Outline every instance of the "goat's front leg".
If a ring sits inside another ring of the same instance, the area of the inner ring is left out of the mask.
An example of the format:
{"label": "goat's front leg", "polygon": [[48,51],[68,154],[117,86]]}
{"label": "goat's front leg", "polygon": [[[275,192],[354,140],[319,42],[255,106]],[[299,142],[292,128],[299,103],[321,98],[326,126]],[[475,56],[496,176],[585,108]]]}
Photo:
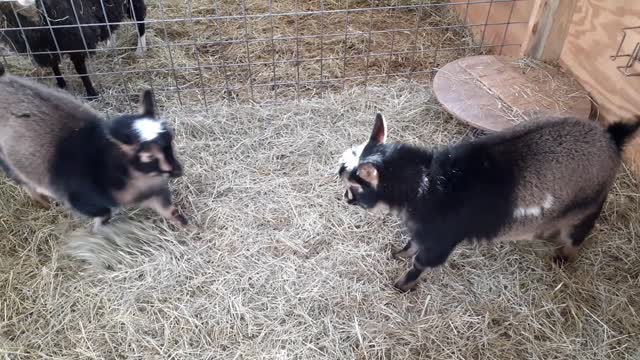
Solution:
{"label": "goat's front leg", "polygon": [[86,55],[83,53],[76,53],[69,56],[75,68],[77,73],[79,74],[85,88],[86,92],[88,98],[93,99],[98,98],[98,93],[93,86],[87,70],[86,63]]}
{"label": "goat's front leg", "polygon": [[57,56],[52,55],[52,57],[50,63],[53,72],[56,80],[57,86],[62,89],[66,88],[66,82],[62,75],[62,74],[59,67],[60,62],[60,58]]}
{"label": "goat's front leg", "polygon": [[110,211],[108,214],[98,217],[93,218],[92,232],[97,233],[100,227],[107,225],[111,220],[112,215]]}
{"label": "goat's front leg", "polygon": [[402,249],[398,250],[392,252],[392,257],[395,259],[407,258],[407,259],[412,257],[416,255],[419,251],[419,247],[417,243],[412,239],[410,239],[407,243]]}
{"label": "goat's front leg", "polygon": [[144,201],[142,205],[153,210],[161,216],[175,224],[176,226],[183,227],[188,225],[188,221],[175,207],[172,203],[169,189],[167,187]]}
{"label": "goat's front leg", "polygon": [[24,186],[26,187],[25,188],[28,193],[33,200],[44,209],[50,209],[51,205],[51,199],[44,195],[29,187]]}
{"label": "goat's front leg", "polygon": [[414,258],[412,268],[409,270],[395,282],[394,287],[403,293],[414,289],[422,273],[427,269],[439,266],[445,263],[455,246],[449,243],[443,242],[444,243],[430,244],[421,248]]}

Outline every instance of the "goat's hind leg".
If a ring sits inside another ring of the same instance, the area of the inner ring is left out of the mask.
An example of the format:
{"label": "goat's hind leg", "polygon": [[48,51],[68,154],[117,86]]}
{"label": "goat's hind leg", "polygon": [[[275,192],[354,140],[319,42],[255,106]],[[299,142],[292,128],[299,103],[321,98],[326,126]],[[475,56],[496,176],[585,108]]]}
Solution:
{"label": "goat's hind leg", "polygon": [[584,241],[591,232],[595,225],[595,224],[601,213],[604,203],[604,201],[584,214],[577,222],[560,230],[556,241],[558,246],[553,261],[560,266],[572,261],[576,258],[578,252]]}
{"label": "goat's hind leg", "polygon": [[51,205],[49,197],[38,192],[34,189],[27,185],[27,183],[18,177],[18,176],[11,168],[4,159],[2,152],[0,149],[0,169],[5,172],[5,174],[17,184],[23,187],[34,201],[35,201],[45,209],[49,209]]}

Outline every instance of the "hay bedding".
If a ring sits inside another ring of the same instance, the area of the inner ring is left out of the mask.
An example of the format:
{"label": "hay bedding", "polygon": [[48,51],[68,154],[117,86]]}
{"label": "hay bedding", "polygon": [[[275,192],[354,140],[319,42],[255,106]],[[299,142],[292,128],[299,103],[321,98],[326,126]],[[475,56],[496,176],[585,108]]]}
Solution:
{"label": "hay bedding", "polygon": [[[132,209],[121,214],[97,235],[88,235],[86,220],[73,218],[65,209],[40,210],[12,184],[0,176],[0,353],[8,358],[254,358],[347,359],[354,358],[565,359],[640,358],[640,281],[637,183],[623,170],[598,226],[577,263],[562,271],[550,266],[548,245],[536,242],[498,243],[483,246],[461,245],[445,267],[425,275],[417,291],[401,296],[390,285],[409,265],[389,258],[391,246],[400,246],[407,236],[396,219],[365,214],[341,201],[342,188],[335,176],[337,158],[347,146],[367,138],[374,110],[383,110],[390,121],[391,139],[424,144],[443,144],[475,134],[450,119],[432,97],[429,86],[401,82],[297,103],[284,101],[276,107],[219,102],[225,78],[219,68],[212,68],[201,79],[197,70],[162,71],[94,76],[104,97],[95,106],[111,115],[134,108],[120,96],[124,92],[134,94],[150,83],[155,87],[166,119],[176,127],[179,153],[187,173],[174,184],[176,199],[195,225],[189,229],[176,232],[150,211]],[[245,43],[173,46],[171,61],[164,42],[207,41],[245,36],[242,22],[202,22],[187,27],[182,22],[149,25],[148,36],[149,49],[144,59],[135,59],[132,49],[99,52],[90,62],[92,72],[131,71],[197,65],[196,52],[202,64],[247,63]],[[416,39],[410,31],[388,35],[300,40],[300,58],[335,57],[390,51],[413,51]],[[464,49],[437,53],[409,54],[348,62],[330,61],[323,63],[323,79],[429,69],[468,52]],[[350,32],[412,27],[417,18],[423,26],[455,25],[457,20],[441,6],[418,14],[401,11],[353,14],[349,18]],[[294,17],[283,17],[275,24],[274,37],[344,32],[344,15],[299,17],[297,30]],[[213,15],[209,0],[199,1],[166,0],[150,4],[150,19]],[[421,49],[466,47],[471,44],[468,31],[454,28],[419,31],[417,39]],[[274,51],[264,42],[249,43],[253,62],[296,59],[294,41],[276,42]],[[276,68],[276,81],[321,79],[321,63],[283,64]],[[246,67],[240,66],[231,70],[227,80],[240,101],[248,99]],[[273,11],[318,10],[320,1],[273,1]],[[261,38],[272,35],[269,17],[250,21],[246,36]],[[12,73],[27,75],[49,74],[24,60],[10,59]],[[255,66],[252,82],[273,83],[271,66]],[[217,1],[219,15],[239,14],[240,1]],[[135,33],[126,25],[118,37],[118,47],[135,45]],[[268,13],[267,1],[244,1],[248,13]],[[199,87],[221,87],[208,92],[209,114],[193,105],[204,103]],[[293,96],[294,88],[280,87],[278,100]],[[71,93],[82,94],[78,78],[70,81]],[[368,1],[351,0],[349,7],[373,6]],[[342,2],[324,1],[325,9],[341,8]],[[256,100],[273,97],[272,91],[256,92]],[[179,86],[184,107],[178,107],[174,86]],[[318,89],[301,86],[300,95],[314,94]],[[378,6],[414,3],[410,1],[383,2]],[[64,74],[71,79],[75,72],[66,67]]]}
{"label": "hay bedding", "polygon": [[368,215],[340,200],[342,191],[335,175],[336,159],[347,145],[366,139],[374,110],[384,110],[390,122],[391,139],[417,143],[442,144],[470,135],[470,131],[449,119],[433,98],[427,85],[397,84],[387,87],[271,107],[216,103],[214,116],[205,116],[203,111],[165,110],[163,115],[176,126],[178,147],[187,172],[175,185],[176,198],[195,224],[191,229],[175,232],[150,211],[130,210],[116,218],[114,224],[93,237],[84,232],[88,222],[71,218],[64,209],[40,210],[22,192],[2,178],[0,184],[0,352],[10,358],[314,358],[347,359],[353,358],[566,359],[638,358],[640,354],[640,282],[637,185],[623,170],[596,230],[578,261],[563,271],[550,266],[548,245],[536,242],[504,242],[481,246],[461,245],[444,268],[425,275],[417,291],[403,296],[392,290],[391,283],[409,264],[390,259],[389,251],[406,236],[395,218]]}

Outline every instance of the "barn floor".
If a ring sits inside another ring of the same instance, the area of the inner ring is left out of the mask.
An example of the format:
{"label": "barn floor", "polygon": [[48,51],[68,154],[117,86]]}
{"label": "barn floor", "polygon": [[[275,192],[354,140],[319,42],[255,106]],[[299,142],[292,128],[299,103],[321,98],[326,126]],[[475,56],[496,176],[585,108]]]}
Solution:
{"label": "barn floor", "polygon": [[210,105],[211,113],[163,110],[164,117],[175,125],[179,152],[187,174],[175,183],[176,199],[195,226],[177,232],[152,213],[133,209],[120,214],[98,237],[86,234],[86,220],[70,218],[68,211],[58,208],[47,211],[37,208],[24,193],[1,177],[0,191],[0,353],[12,358],[264,358],[509,359],[637,359],[640,355],[640,211],[636,184],[623,169],[595,232],[577,262],[562,270],[551,265],[549,245],[537,242],[503,242],[479,246],[461,245],[445,267],[425,275],[416,292],[397,294],[390,284],[409,264],[390,259],[390,248],[401,245],[403,230],[395,218],[369,215],[341,201],[341,186],[335,175],[337,159],[346,147],[367,139],[374,110],[382,110],[388,118],[391,140],[428,144],[443,144],[472,134],[470,130],[451,120],[434,99],[428,86],[405,83],[302,102],[265,107],[219,103]]}

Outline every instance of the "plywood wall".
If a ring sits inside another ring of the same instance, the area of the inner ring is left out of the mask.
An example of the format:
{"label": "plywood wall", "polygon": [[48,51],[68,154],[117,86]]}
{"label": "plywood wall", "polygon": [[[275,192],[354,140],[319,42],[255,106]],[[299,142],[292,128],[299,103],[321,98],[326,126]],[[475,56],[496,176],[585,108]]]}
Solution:
{"label": "plywood wall", "polygon": [[[575,6],[565,40],[561,47],[559,62],[592,96],[599,105],[601,119],[606,122],[630,118],[640,115],[640,76],[629,77],[622,74],[616,67],[625,63],[627,59],[614,60],[610,57],[616,53],[622,36],[622,29],[626,27],[640,27],[640,0],[575,0]],[[507,44],[523,44],[528,34],[528,23],[535,6],[540,6],[540,0],[519,0],[515,2],[497,2],[485,3],[487,0],[450,0],[457,12],[466,23],[473,25],[488,23],[493,24],[511,21],[518,24],[477,26],[472,27],[477,41],[481,39],[484,45],[496,45]],[[640,178],[640,136],[627,149],[625,157],[633,172]],[[630,53],[640,40],[640,29],[630,31],[622,49],[622,53]],[[494,53],[513,56],[520,56],[520,46],[509,46],[504,48],[496,47]],[[634,70],[640,73],[640,63]]]}
{"label": "plywood wall", "polygon": [[[496,2],[490,3],[485,0],[449,0],[455,10],[466,23],[472,25],[473,32],[477,41],[482,41],[482,45],[494,45],[495,49],[494,53],[503,55],[518,56],[520,49],[520,44],[522,44],[527,30],[527,24],[533,6],[534,0],[518,0],[503,2]],[[501,46],[505,44],[509,46]]]}
{"label": "plywood wall", "polygon": [[[611,56],[615,54],[622,35],[622,29],[626,27],[640,26],[640,0],[572,0],[575,4],[565,42],[560,53],[560,62],[592,95],[601,106],[601,115],[606,119],[624,118],[640,114],[640,77],[625,77],[615,67],[624,63],[626,59],[612,60]],[[484,0],[449,0],[455,10],[466,23],[471,25],[477,41],[481,41],[485,45],[495,45],[495,54],[518,56],[520,52],[520,45],[524,42],[528,32],[528,23],[537,0],[494,1]],[[640,39],[640,29],[630,33],[622,52],[630,52]],[[515,44],[515,46],[500,47],[504,44]],[[509,25],[497,25],[511,21]],[[640,73],[640,63],[636,69]]]}
{"label": "plywood wall", "polygon": [[[570,71],[586,90],[589,91],[600,107],[601,116],[605,122],[640,115],[640,77],[626,77],[616,69],[616,65],[622,65],[626,60],[622,59],[615,61],[610,58],[615,54],[620,41],[622,28],[627,27],[640,26],[640,0],[578,0],[573,15],[567,38],[561,53],[560,61],[563,67]],[[635,141],[625,154],[635,174],[640,175],[640,139]],[[640,28],[638,32],[631,32],[623,51],[629,52],[640,39]]]}
{"label": "plywood wall", "polygon": [[[616,69],[616,65],[622,64],[624,60],[613,61],[610,56],[615,54],[621,37],[621,30],[625,27],[640,26],[640,0],[579,0],[576,5],[568,35],[564,45],[560,60],[562,65],[569,70],[592,95],[600,105],[602,114],[606,119],[613,119],[640,114],[640,77],[626,77]],[[628,40],[627,52],[640,39],[636,38]]]}

